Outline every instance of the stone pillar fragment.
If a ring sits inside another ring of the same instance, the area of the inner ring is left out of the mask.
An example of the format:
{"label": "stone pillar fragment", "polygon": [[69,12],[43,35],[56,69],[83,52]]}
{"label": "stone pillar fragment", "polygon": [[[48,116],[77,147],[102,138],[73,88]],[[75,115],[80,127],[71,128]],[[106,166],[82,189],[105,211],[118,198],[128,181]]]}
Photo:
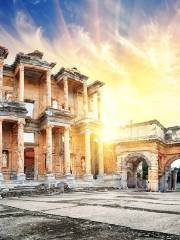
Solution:
{"label": "stone pillar fragment", "polygon": [[4,178],[3,179],[2,168],[2,155],[3,147],[3,143],[2,138],[3,140],[2,131],[2,121],[0,118],[0,184],[3,182]]}
{"label": "stone pillar fragment", "polygon": [[66,76],[63,81],[64,83],[64,106],[65,110],[69,110],[69,104],[68,97],[69,99],[68,94],[68,81]]}
{"label": "stone pillar fragment", "polygon": [[83,100],[84,110],[83,108],[84,113],[84,117],[85,119],[88,115],[88,99],[87,86],[87,82],[84,82],[83,85]]}
{"label": "stone pillar fragment", "polygon": [[47,95],[47,101],[46,99],[47,103],[46,102],[47,106],[47,107],[51,107],[51,76],[50,71],[47,71],[46,74],[46,81]]}
{"label": "stone pillar fragment", "polygon": [[17,124],[18,126],[17,142],[18,146],[17,149],[18,153],[17,166],[17,180],[23,181],[25,180],[24,167],[24,126],[25,122],[23,120],[19,120]]}
{"label": "stone pillar fragment", "polygon": [[18,96],[19,102],[24,102],[24,66],[25,65],[21,64],[19,66],[19,98]]}

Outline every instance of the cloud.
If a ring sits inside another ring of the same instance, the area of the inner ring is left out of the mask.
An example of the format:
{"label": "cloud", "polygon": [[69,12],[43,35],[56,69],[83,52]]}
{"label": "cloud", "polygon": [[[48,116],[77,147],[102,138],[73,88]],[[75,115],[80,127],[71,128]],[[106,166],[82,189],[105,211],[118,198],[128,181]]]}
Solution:
{"label": "cloud", "polygon": [[[100,6],[99,1],[88,1],[89,9],[85,17],[83,7],[78,8],[76,4],[68,8],[71,11],[79,14],[79,21],[82,14],[83,22],[81,23],[66,22],[61,6],[58,1],[55,1],[56,10],[56,14],[58,21],[58,33],[50,38],[45,37],[44,32],[44,26],[38,26],[34,19],[26,12],[21,10],[16,13],[16,18],[14,22],[15,35],[4,28],[0,26],[0,44],[9,48],[10,54],[7,61],[12,62],[16,53],[21,51],[28,52],[38,49],[43,52],[46,60],[58,62],[55,71],[57,71],[61,66],[72,67],[76,66],[80,71],[90,77],[90,81],[98,79],[104,81],[106,84],[103,95],[103,106],[105,122],[111,125],[115,125],[127,122],[133,119],[134,122],[157,118],[167,125],[176,124],[180,119],[180,113],[177,117],[177,112],[172,103],[175,102],[180,104],[179,95],[179,75],[180,69],[179,65],[180,59],[179,40],[180,30],[177,29],[180,18],[178,7],[176,6],[173,12],[175,17],[165,12],[159,11],[154,19],[148,18],[141,23],[137,8],[133,16],[137,23],[132,23],[127,17],[128,13],[118,1],[110,1],[106,0]],[[176,119],[168,115],[168,111],[176,117]],[[144,20],[146,14],[141,18]],[[167,94],[169,90],[172,94]]]}

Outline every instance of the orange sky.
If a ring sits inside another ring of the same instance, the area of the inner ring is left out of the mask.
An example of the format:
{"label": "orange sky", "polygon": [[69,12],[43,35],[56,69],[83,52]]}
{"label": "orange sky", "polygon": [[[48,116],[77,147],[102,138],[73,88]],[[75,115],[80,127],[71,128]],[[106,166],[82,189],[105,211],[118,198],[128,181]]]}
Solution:
{"label": "orange sky", "polygon": [[[56,0],[56,14],[58,22],[57,34],[50,39],[45,36],[43,27],[37,24],[27,11],[17,11],[14,19],[13,26],[17,33],[15,34],[0,24],[0,44],[6,46],[10,52],[7,63],[11,63],[16,53],[20,51],[29,52],[38,49],[44,52],[45,60],[57,62],[56,71],[62,66],[69,67],[76,67],[84,74],[90,77],[90,81],[99,79],[107,84],[103,89],[103,118],[104,122],[110,129],[118,125],[123,125],[131,121],[136,122],[156,119],[166,126],[179,125],[180,121],[180,79],[179,75],[180,71],[180,64],[179,57],[180,52],[179,39],[180,9],[176,3],[173,7],[173,17],[169,12],[169,8],[165,11],[160,9],[156,11],[156,15],[151,17],[147,16],[139,10],[139,5],[135,5],[130,20],[127,25],[120,19],[127,16],[122,4],[116,5],[116,1],[104,1],[102,6],[99,1],[92,0],[89,3],[88,11],[80,12],[87,21],[85,25],[71,24],[67,23],[60,5]],[[125,29],[125,34],[120,31],[120,27]]]}

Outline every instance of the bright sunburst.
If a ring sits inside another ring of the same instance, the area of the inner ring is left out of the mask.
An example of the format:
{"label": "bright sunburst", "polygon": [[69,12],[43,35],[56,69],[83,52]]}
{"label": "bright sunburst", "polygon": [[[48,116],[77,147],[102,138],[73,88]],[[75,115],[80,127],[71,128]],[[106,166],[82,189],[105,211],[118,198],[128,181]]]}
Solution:
{"label": "bright sunburst", "polygon": [[140,121],[144,121],[157,118],[161,122],[166,125],[175,125],[179,124],[180,118],[180,112],[176,109],[180,104],[179,92],[180,84],[179,78],[180,68],[179,32],[180,16],[180,2],[168,0],[153,1],[119,0],[80,0],[76,1],[70,0],[65,0],[61,1],[55,0],[51,1],[43,0],[29,0],[25,1],[17,0],[8,1],[0,0],[0,45],[6,46],[10,51],[9,61],[13,59],[15,54],[19,51],[30,52],[37,48],[45,53],[45,58],[51,61],[56,61],[57,65],[55,71],[62,66],[74,67],[75,66],[83,73],[90,77],[90,81],[98,79],[106,83],[103,94],[103,120],[106,127],[104,131],[106,136],[114,137],[113,128],[133,120],[133,122]]}

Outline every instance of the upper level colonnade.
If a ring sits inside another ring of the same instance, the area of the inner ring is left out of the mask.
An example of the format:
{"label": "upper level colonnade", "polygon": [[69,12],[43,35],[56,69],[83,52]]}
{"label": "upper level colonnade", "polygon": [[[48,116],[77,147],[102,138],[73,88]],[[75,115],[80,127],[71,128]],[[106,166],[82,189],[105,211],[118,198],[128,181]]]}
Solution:
{"label": "upper level colonnade", "polygon": [[[13,64],[11,65],[3,64],[8,55],[8,50],[0,45],[0,101],[9,101],[23,103],[28,99],[28,101],[34,101],[33,96],[29,97],[28,89],[34,87],[34,93],[32,89],[34,95],[38,91],[39,95],[37,98],[39,102],[38,105],[39,116],[46,109],[51,108],[60,109],[69,113],[73,108],[73,114],[77,116],[81,111],[81,117],[87,118],[91,108],[97,109],[97,120],[101,120],[101,87],[105,84],[102,82],[96,81],[89,85],[87,83],[88,77],[82,74],[75,68],[61,68],[56,74],[52,74],[52,70],[57,63],[50,62],[43,60],[43,53],[36,50],[34,52],[26,54],[20,52],[16,56]],[[6,74],[7,81],[12,82],[13,90],[12,92],[2,84],[6,84],[6,80],[3,79]],[[81,95],[82,100],[79,106],[75,106],[76,102],[78,104],[78,94]],[[36,85],[36,87],[28,85],[27,80],[28,79]],[[91,106],[95,102],[96,107]],[[94,100],[95,94],[96,96],[96,100]],[[58,87],[59,89],[59,95],[58,92]]]}

